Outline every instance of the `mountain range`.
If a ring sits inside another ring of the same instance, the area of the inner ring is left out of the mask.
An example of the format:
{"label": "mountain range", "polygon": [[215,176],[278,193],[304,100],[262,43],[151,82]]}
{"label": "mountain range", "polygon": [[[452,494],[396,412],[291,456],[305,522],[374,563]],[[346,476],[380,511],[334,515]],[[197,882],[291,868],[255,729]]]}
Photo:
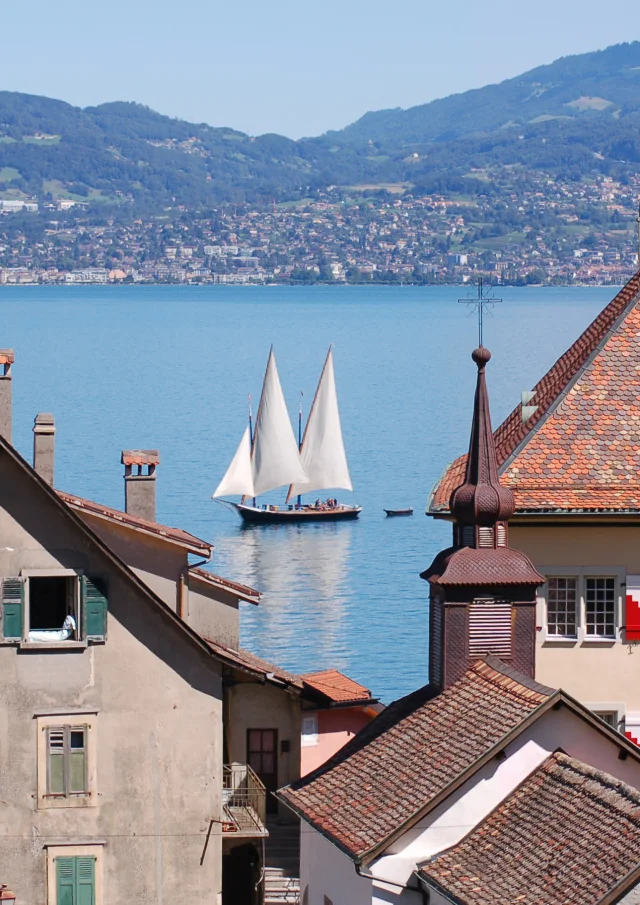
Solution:
{"label": "mountain range", "polygon": [[82,109],[58,100],[12,92],[0,92],[0,196],[6,197],[29,195],[43,199],[61,197],[93,202],[132,203],[136,210],[217,205],[226,202],[257,202],[296,199],[326,185],[371,186],[402,182],[418,191],[449,186],[477,171],[485,171],[505,166],[547,170],[551,175],[606,173],[623,179],[640,168],[640,41],[585,54],[566,57],[503,82],[410,108],[370,112],[342,130],[296,141],[274,134],[252,137],[233,129],[192,123],[167,117],[137,103],[117,102]]}

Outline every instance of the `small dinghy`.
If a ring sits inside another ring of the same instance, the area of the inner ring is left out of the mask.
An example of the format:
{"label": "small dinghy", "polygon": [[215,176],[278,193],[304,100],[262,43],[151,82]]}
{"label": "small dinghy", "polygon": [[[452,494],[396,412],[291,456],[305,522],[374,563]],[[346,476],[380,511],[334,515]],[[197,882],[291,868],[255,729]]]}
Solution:
{"label": "small dinghy", "polygon": [[403,509],[385,509],[383,510],[386,514],[387,517],[413,516],[413,508],[405,508]]}

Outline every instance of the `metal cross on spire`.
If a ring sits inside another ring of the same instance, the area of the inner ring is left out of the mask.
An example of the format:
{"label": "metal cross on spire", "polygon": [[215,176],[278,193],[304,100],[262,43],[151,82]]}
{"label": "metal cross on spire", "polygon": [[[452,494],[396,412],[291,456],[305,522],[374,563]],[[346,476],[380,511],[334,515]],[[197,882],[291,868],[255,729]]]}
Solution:
{"label": "metal cross on spire", "polygon": [[[484,308],[493,304],[502,302],[502,299],[493,297],[492,295],[485,295],[483,284],[483,278],[479,277],[477,285],[477,297],[457,299],[459,303],[463,303],[476,308],[478,316],[478,325],[479,347],[483,347],[483,322]],[[492,289],[487,290],[491,293]]]}

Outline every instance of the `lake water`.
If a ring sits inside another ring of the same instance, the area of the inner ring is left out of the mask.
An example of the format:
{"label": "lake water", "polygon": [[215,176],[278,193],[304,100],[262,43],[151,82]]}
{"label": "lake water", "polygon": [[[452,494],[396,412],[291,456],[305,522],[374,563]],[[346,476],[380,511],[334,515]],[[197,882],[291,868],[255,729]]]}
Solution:
{"label": "lake water", "polygon": [[[242,607],[242,644],[258,654],[297,672],[334,666],[361,681],[387,702],[427,681],[427,585],[417,577],[450,538],[450,527],[423,516],[430,489],[450,460],[467,448],[476,372],[469,355],[477,343],[476,317],[456,300],[468,292],[457,287],[166,287],[21,287],[0,289],[0,347],[14,347],[14,443],[30,459],[34,414],[52,410],[57,421],[56,487],[117,507],[123,507],[122,448],[159,447],[158,520],[187,529],[215,544],[213,570],[262,590],[262,605]],[[320,526],[277,526],[243,529],[236,516],[210,500],[246,425],[248,392],[257,404],[269,346],[272,341],[291,414],[295,418],[301,389],[310,404],[329,343],[333,343],[344,434],[355,493],[338,495],[365,507],[358,522]],[[504,288],[501,302],[485,320],[485,343],[494,353],[487,373],[495,427],[615,293],[614,288]],[[382,508],[414,507],[414,518],[384,519]]]}

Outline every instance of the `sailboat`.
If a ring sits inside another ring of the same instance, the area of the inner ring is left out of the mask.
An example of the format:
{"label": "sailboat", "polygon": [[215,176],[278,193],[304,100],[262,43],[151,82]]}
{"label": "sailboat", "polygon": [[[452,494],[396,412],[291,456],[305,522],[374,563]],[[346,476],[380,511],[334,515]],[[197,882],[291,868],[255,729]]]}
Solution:
{"label": "sailboat", "polygon": [[[325,503],[302,504],[302,494],[333,488],[352,490],[342,435],[337,399],[332,349],[329,349],[306,425],[304,436],[300,436],[302,416],[299,421],[299,438],[295,439],[279,378],[274,353],[271,346],[254,429],[250,412],[249,423],[227,471],[212,497],[233,508],[245,522],[256,524],[344,520],[358,518],[362,508],[339,503],[335,500]],[[257,504],[256,497],[288,484],[288,491],[284,506]],[[224,498],[230,495],[242,495],[240,504]]]}

